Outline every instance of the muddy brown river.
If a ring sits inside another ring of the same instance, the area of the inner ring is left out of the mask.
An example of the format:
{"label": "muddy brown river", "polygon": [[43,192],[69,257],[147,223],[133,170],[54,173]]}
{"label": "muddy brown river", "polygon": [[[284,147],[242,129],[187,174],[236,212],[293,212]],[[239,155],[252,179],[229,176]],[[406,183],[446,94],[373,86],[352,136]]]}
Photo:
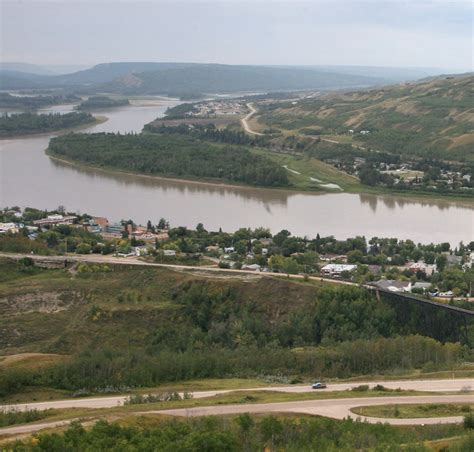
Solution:
{"label": "muddy brown river", "polygon": [[[50,159],[44,152],[51,135],[3,140],[0,141],[0,207],[17,205],[51,209],[63,204],[68,210],[108,217],[110,221],[131,218],[143,224],[149,219],[155,223],[163,216],[175,226],[182,225],[193,227],[201,222],[210,230],[221,228],[226,231],[233,231],[241,227],[269,227],[274,233],[284,228],[300,236],[331,235],[341,239],[358,235],[411,239],[422,243],[447,241],[453,245],[474,240],[474,205],[449,201],[413,200],[400,197],[351,194],[346,193],[330,194],[299,193],[290,191],[226,186],[162,179],[157,179],[76,167]],[[153,105],[139,105],[95,113],[108,117],[108,121],[82,130],[86,132],[139,132],[145,123],[164,114],[167,107],[176,103],[171,100],[155,100]],[[54,107],[46,111],[71,111],[72,105]]]}

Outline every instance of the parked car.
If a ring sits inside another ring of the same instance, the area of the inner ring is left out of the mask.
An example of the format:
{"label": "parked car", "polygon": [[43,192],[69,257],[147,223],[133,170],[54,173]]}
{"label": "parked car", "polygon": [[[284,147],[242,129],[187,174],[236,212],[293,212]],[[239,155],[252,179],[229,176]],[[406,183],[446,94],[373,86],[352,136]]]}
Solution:
{"label": "parked car", "polygon": [[311,389],[323,389],[327,388],[327,387],[326,383],[322,382],[315,382],[317,383],[313,383],[311,387],[313,388]]}

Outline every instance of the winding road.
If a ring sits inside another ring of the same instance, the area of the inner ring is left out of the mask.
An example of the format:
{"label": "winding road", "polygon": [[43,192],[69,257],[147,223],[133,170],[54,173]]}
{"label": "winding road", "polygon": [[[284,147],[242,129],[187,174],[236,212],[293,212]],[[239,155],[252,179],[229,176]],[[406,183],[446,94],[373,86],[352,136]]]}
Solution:
{"label": "winding road", "polygon": [[[467,378],[465,379],[410,380],[372,381],[364,382],[362,381],[330,384],[327,388],[317,390],[317,393],[329,393],[339,391],[347,391],[362,385],[368,385],[370,389],[377,385],[381,385],[388,389],[396,390],[396,389],[417,391],[434,392],[452,392],[474,390],[474,378]],[[8,410],[12,409],[22,411],[35,409],[39,410],[73,408],[109,408],[123,405],[124,401],[128,398],[128,395],[120,395],[122,396],[86,398],[80,398],[40,402],[36,402],[20,404],[0,405],[1,409]],[[193,398],[197,399],[216,396],[233,392],[256,391],[264,391],[290,393],[297,394],[315,392],[310,385],[292,385],[290,386],[276,386],[236,389],[199,391],[193,392]]]}
{"label": "winding road", "polygon": [[247,121],[254,115],[257,111],[250,102],[247,105],[250,111],[243,119],[242,117],[241,121],[245,131],[250,134],[254,135],[263,136],[264,134],[255,131],[251,129]]}
{"label": "winding road", "polygon": [[186,417],[239,414],[246,413],[296,413],[323,416],[341,420],[348,417],[355,419],[359,418],[370,423],[388,423],[394,425],[418,425],[462,422],[463,416],[400,419],[367,417],[354,414],[351,410],[356,407],[367,406],[376,406],[398,404],[440,404],[455,403],[470,404],[474,403],[474,395],[453,395],[437,396],[409,396],[352,398],[340,399],[329,399],[260,404],[219,405],[213,406],[153,411],[146,412],[150,414],[155,414]]}
{"label": "winding road", "polygon": [[[442,404],[451,403],[474,404],[474,395],[468,394],[457,394],[453,395],[434,395],[410,396],[335,398],[256,404],[244,404],[214,405],[201,407],[133,412],[128,413],[132,415],[142,415],[149,414],[183,417],[189,417],[240,414],[245,413],[290,413],[316,415],[339,419],[350,417],[355,419],[359,418],[370,423],[388,423],[394,425],[417,425],[447,423],[457,423],[462,421],[462,416],[429,418],[399,419],[367,417],[354,414],[351,410],[361,406],[374,406],[399,404]],[[6,405],[1,408],[5,410],[13,409],[18,410],[34,409],[39,410],[69,408],[109,408],[123,405],[126,396],[120,396],[28,403],[30,404]],[[474,383],[474,379],[451,380],[380,381],[386,388],[396,388],[431,391],[435,392],[446,391],[466,390]],[[20,425],[0,428],[0,435],[20,435],[32,433],[45,429],[66,426],[75,419]],[[313,391],[309,386],[301,386],[255,388],[259,390],[299,393]],[[327,392],[345,390],[365,383],[352,383],[334,384],[324,390],[317,390]],[[229,390],[197,392],[193,394],[194,398],[204,398],[235,391]],[[366,382],[373,388],[376,382]],[[240,391],[248,391],[252,389],[241,389]]]}

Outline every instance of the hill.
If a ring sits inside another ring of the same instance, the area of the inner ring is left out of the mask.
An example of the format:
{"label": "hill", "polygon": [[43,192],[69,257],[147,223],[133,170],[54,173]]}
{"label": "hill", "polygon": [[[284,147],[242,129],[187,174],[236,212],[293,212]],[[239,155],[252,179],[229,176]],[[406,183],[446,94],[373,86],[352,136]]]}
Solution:
{"label": "hill", "polygon": [[172,94],[239,92],[244,91],[285,91],[305,89],[333,89],[375,85],[390,82],[391,78],[361,74],[359,69],[353,74],[346,68],[340,72],[335,69],[311,67],[234,66],[230,65],[186,63],[156,63],[148,62],[122,63],[114,63],[100,64],[88,69],[69,74],[48,76],[9,70],[0,70],[0,86],[4,89],[12,89],[62,87],[72,87],[90,92],[112,92],[146,94]]}
{"label": "hill", "polygon": [[462,76],[447,76],[427,79],[415,84],[408,83],[392,86],[361,91],[331,94],[317,98],[304,99],[295,104],[289,102],[260,105],[261,111],[258,121],[266,126],[294,132],[299,132],[309,128],[317,131],[318,135],[338,135],[345,142],[350,140],[365,147],[401,154],[412,154],[424,157],[434,157],[455,160],[474,160],[474,108],[473,99],[474,75],[469,74]]}
{"label": "hill", "polygon": [[6,70],[10,71],[14,71],[32,74],[45,75],[53,75],[54,72],[42,66],[26,63],[4,62],[0,62],[0,71]]}
{"label": "hill", "polygon": [[335,89],[343,87],[368,86],[383,83],[383,79],[372,77],[321,71],[314,69],[300,68],[252,66],[235,66],[211,64],[207,65],[201,64],[191,66],[170,68],[163,70],[138,73],[121,78],[106,86],[106,90],[123,92],[160,94],[167,93],[175,94],[190,93],[216,93],[254,91],[286,91],[308,89]]}
{"label": "hill", "polygon": [[[105,387],[151,387],[160,383],[201,378],[253,377],[263,375],[344,377],[400,369],[410,370],[429,363],[432,369],[455,366],[468,356],[460,344],[442,343],[416,333],[432,334],[441,340],[450,340],[458,326],[448,316],[440,312],[432,327],[427,327],[421,306],[377,301],[376,296],[356,287],[330,287],[254,275],[227,277],[223,274],[210,275],[154,268],[83,263],[70,269],[47,270],[21,262],[0,259],[0,352],[3,356],[21,353],[45,353],[49,365],[13,367],[0,372],[0,398],[24,391],[28,387],[40,386],[73,391],[86,388],[92,392]],[[51,360],[52,354],[62,355],[63,359]],[[443,324],[443,332],[436,326]]]}

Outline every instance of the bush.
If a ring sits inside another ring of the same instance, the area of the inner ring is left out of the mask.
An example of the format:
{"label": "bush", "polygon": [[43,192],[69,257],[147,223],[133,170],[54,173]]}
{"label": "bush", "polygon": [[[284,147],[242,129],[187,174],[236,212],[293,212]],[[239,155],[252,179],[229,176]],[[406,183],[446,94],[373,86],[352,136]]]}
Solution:
{"label": "bush", "polygon": [[368,390],[370,389],[369,385],[367,385],[363,384],[365,385],[360,385],[355,387],[351,389],[351,391],[362,392],[370,391]]}
{"label": "bush", "polygon": [[463,423],[464,428],[470,430],[474,429],[474,415],[472,412],[464,416]]}

